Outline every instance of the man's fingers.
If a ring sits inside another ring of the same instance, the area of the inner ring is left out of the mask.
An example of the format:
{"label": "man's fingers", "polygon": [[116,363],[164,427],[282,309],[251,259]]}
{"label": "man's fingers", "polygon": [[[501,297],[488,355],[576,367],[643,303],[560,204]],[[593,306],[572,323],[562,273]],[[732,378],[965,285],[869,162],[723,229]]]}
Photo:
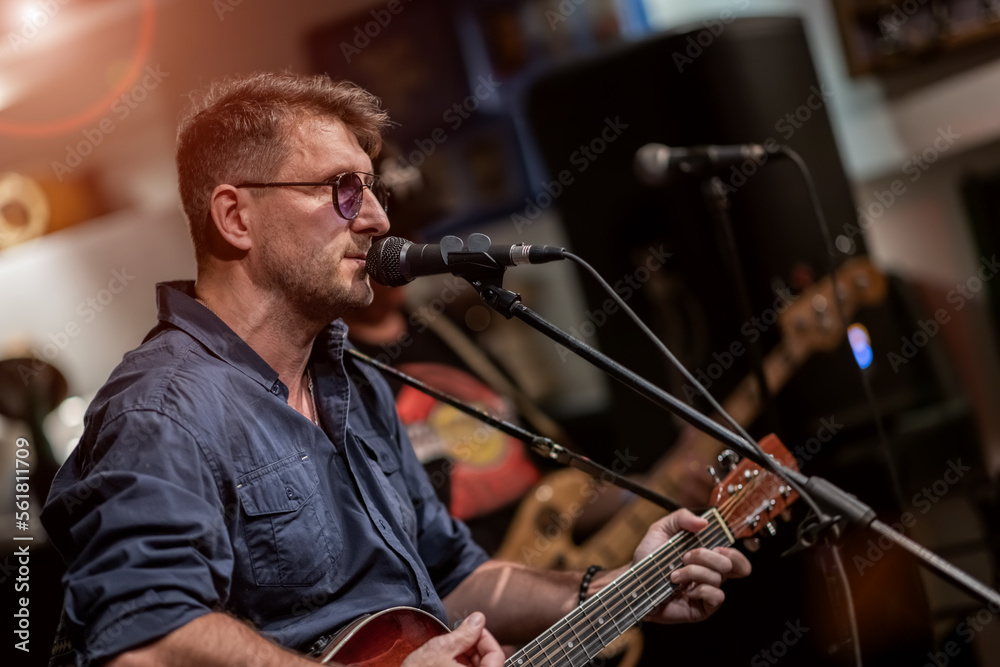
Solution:
{"label": "man's fingers", "polygon": [[477,667],[503,667],[505,659],[505,655],[502,648],[499,643],[488,630],[483,629],[476,646],[478,655]]}
{"label": "man's fingers", "polygon": [[716,550],[711,550],[702,548],[698,548],[683,554],[682,559],[684,565],[699,565],[717,571],[723,576],[723,580],[729,577],[734,568],[734,562],[729,556]]}
{"label": "man's fingers", "polygon": [[691,550],[683,555],[682,560],[685,565],[700,565],[721,573],[723,581],[732,578],[738,578],[748,576],[752,568],[745,555],[735,549],[719,547],[711,550],[701,548]]}
{"label": "man's fingers", "polygon": [[723,579],[723,575],[713,569],[699,565],[687,565],[672,572],[670,576],[670,580],[677,585],[692,583],[697,584],[705,584],[716,587],[721,586]]}
{"label": "man's fingers", "polygon": [[466,652],[476,646],[484,632],[485,618],[483,614],[479,612],[474,612],[467,617],[463,621],[452,633],[436,638],[430,641],[441,640],[450,640],[445,646],[454,649],[456,655]]}
{"label": "man's fingers", "polygon": [[752,567],[750,562],[742,552],[736,549],[727,547],[719,547],[713,551],[721,554],[730,560],[732,568],[726,576],[726,578],[740,578],[748,576],[751,573]]}
{"label": "man's fingers", "polygon": [[453,632],[435,637],[427,641],[419,650],[432,651],[436,653],[442,652],[451,657],[456,657],[467,653],[476,646],[480,639],[486,619],[481,612],[473,612]]}
{"label": "man's fingers", "polygon": [[715,612],[722,604],[725,598],[725,594],[721,589],[708,585],[696,585],[686,591],[685,596],[690,600],[696,600],[701,601],[707,616]]}
{"label": "man's fingers", "polygon": [[670,514],[654,523],[652,527],[669,537],[681,531],[696,532],[707,526],[708,521],[695,515],[687,509],[681,509]]}

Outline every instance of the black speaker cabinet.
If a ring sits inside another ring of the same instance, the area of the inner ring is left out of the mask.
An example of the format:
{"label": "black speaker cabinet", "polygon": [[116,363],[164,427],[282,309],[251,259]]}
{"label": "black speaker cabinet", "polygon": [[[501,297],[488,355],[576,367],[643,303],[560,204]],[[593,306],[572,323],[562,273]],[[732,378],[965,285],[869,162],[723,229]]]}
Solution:
{"label": "black speaker cabinet", "polygon": [[[537,185],[541,205],[551,197],[563,217],[573,251],[590,261],[669,346],[722,400],[750,370],[755,347],[763,357],[779,339],[774,317],[806,287],[827,277],[832,263],[803,179],[792,162],[772,154],[762,164],[752,160],[717,172],[730,201],[735,257],[711,211],[701,175],[681,174],[654,188],[641,183],[632,169],[636,151],[651,141],[675,147],[756,142],[772,148],[784,143],[800,153],[812,172],[831,234],[840,238],[836,261],[866,252],[862,232],[885,212],[858,211],[841,164],[827,113],[831,93],[816,78],[801,21],[796,18],[755,18],[713,23],[693,31],[663,34],[548,74],[534,82],[527,95],[527,118],[548,172],[547,183]],[[809,438],[832,413],[859,423],[871,418],[850,349],[845,343],[836,353],[815,353],[782,392],[763,429]],[[889,364],[886,353],[897,349],[910,324],[890,297],[879,308],[864,308],[855,319],[868,325],[876,355],[868,373],[886,410],[930,401],[937,390],[926,358],[905,364]],[[606,296],[587,279],[583,280],[595,326],[579,327],[579,332],[630,367],[703,406],[635,327],[620,314],[598,323]],[[613,414],[619,439],[654,456],[669,444],[670,428],[663,416],[622,388],[616,387]],[[741,308],[739,285],[749,292],[750,309]]]}

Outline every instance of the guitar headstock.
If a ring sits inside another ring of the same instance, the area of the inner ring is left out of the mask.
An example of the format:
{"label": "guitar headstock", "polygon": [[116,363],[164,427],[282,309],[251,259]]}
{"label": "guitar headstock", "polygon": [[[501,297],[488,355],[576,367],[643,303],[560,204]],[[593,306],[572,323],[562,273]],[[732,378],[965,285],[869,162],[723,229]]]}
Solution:
{"label": "guitar headstock", "polygon": [[[799,495],[785,482],[749,459],[743,459],[732,470],[713,490],[712,503],[720,512],[734,537],[740,539],[749,537],[766,527],[773,533],[773,520],[787,508]],[[765,452],[787,467],[798,470],[797,462],[777,436],[771,434],[761,440],[760,445]]]}
{"label": "guitar headstock", "polygon": [[[846,326],[839,316],[834,298],[834,286],[832,277],[829,276],[807,289],[795,299],[785,312],[778,316],[784,342],[798,354],[803,355],[814,350],[832,351],[836,349],[844,338]],[[877,304],[885,297],[887,286],[885,278],[865,257],[857,257],[846,262],[836,270],[837,288],[846,318],[851,318],[860,306]]]}

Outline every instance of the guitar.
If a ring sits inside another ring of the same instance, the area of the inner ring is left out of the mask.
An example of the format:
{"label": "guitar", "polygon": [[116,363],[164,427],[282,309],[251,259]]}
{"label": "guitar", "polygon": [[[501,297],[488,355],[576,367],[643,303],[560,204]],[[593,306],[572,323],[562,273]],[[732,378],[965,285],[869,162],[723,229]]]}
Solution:
{"label": "guitar", "polygon": [[[621,575],[506,660],[505,667],[529,667],[543,664],[547,667],[581,667],[589,662],[614,640],[674,594],[677,588],[669,579],[669,573],[682,565],[682,555],[695,548],[729,546],[739,539],[750,537],[774,520],[798,495],[776,476],[743,459],[713,491],[714,506],[702,515],[709,525],[697,533],[681,532]],[[320,662],[371,667],[394,667],[400,665],[409,654],[428,640],[449,631],[438,619],[422,611],[405,607],[397,607],[359,619],[340,632],[320,656]],[[762,449],[787,466],[798,469],[794,458],[774,435],[761,440]]]}
{"label": "guitar", "polygon": [[[606,525],[579,545],[573,541],[573,529],[584,508],[594,503],[600,492],[588,475],[575,469],[564,469],[546,476],[522,502],[495,557],[545,568],[583,569],[591,563],[613,568],[628,562],[649,525],[665,513],[661,507],[640,499],[631,501],[616,513]],[[776,394],[815,350],[832,351],[840,345],[846,328],[835,307],[832,278],[828,277],[800,295],[778,319],[783,338],[763,360],[764,373],[770,393]],[[712,437],[689,426],[676,444],[648,473],[645,482],[651,489],[679,501],[682,505],[705,506],[711,488],[708,476],[695,474],[714,464],[721,447]],[[838,269],[836,288],[842,303],[845,317],[851,317],[859,306],[879,303],[886,294],[886,279],[864,258],[854,258]],[[723,403],[723,409],[745,428],[757,417],[763,405],[756,377],[750,376],[743,380]]]}

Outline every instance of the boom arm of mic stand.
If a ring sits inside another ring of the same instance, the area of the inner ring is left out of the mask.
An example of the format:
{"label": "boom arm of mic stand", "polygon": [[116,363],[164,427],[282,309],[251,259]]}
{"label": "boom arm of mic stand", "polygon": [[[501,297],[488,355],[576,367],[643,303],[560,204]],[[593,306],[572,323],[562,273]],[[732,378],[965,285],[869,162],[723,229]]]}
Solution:
{"label": "boom arm of mic stand", "polygon": [[734,448],[750,459],[784,479],[796,482],[822,507],[841,519],[862,527],[868,527],[900,545],[926,567],[982,601],[1000,606],[1000,594],[877,519],[874,511],[855,497],[822,478],[806,476],[795,470],[786,468],[771,457],[763,456],[741,437],[700,413],[605,355],[557,328],[522,303],[519,296],[497,285],[474,280],[470,283],[476,288],[485,302],[507,318],[516,317],[554,341],[564,346],[661,408],[671,412],[705,433]]}
{"label": "boom arm of mic stand", "polygon": [[580,470],[595,478],[599,477],[620,487],[669,511],[680,509],[680,505],[668,498],[644,487],[583,456],[569,450],[548,438],[541,436],[509,422],[494,417],[488,413],[434,388],[421,381],[354,349],[348,348],[347,353],[383,372],[454,408],[528,444],[540,455]]}

